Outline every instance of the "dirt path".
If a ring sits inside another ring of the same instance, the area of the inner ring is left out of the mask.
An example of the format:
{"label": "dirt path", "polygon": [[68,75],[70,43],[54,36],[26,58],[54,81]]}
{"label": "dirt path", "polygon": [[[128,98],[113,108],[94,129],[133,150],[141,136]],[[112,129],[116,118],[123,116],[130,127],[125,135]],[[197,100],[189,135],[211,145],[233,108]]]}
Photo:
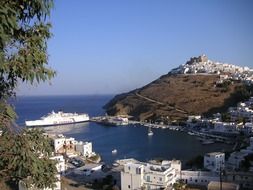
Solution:
{"label": "dirt path", "polygon": [[137,92],[136,91],[135,95],[148,101],[159,104],[159,105],[163,105],[171,109],[175,109],[174,110],[184,114],[188,114],[185,110],[174,107],[176,106],[171,106],[162,102],[160,102],[156,100],[146,97],[142,95]]}

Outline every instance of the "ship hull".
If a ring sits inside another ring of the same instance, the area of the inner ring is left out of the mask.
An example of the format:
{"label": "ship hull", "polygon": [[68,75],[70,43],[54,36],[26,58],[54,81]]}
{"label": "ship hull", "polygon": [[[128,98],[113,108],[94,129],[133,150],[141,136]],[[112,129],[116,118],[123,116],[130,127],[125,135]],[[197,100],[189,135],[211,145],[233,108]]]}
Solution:
{"label": "ship hull", "polygon": [[26,122],[26,127],[44,127],[55,126],[66,125],[75,124],[89,122],[89,120],[85,120],[85,121],[72,122],[66,123],[51,124],[27,124]]}
{"label": "ship hull", "polygon": [[38,120],[26,121],[25,120],[25,125],[28,127],[41,127],[48,126],[65,125],[79,123],[89,121],[89,116],[86,114],[76,114],[59,112],[57,113],[53,112],[50,114],[47,115],[49,116],[45,116]]}

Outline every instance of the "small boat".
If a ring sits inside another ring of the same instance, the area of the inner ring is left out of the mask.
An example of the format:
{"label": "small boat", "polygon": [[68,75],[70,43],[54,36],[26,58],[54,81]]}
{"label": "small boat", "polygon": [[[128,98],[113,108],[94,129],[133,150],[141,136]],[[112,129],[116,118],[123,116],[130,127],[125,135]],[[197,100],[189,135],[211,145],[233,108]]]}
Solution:
{"label": "small boat", "polygon": [[150,129],[149,127],[148,136],[152,136],[153,134],[152,129],[151,131],[151,127]]}
{"label": "small boat", "polygon": [[189,135],[194,135],[194,133],[192,132],[188,132]]}
{"label": "small boat", "polygon": [[112,154],[116,154],[117,153],[117,149],[113,149],[115,150],[112,150]]}

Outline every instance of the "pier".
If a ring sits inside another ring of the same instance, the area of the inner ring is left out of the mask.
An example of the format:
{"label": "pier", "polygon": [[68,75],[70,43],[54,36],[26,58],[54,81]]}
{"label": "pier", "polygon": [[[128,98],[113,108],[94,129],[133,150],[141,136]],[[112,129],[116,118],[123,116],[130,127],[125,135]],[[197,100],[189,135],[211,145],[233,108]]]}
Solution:
{"label": "pier", "polygon": [[[99,123],[107,125],[122,125],[135,126],[137,125],[147,127],[154,128],[158,128],[174,130],[182,130],[182,127],[180,126],[175,126],[159,124],[155,124],[146,122],[130,120],[126,120],[128,121],[124,123],[125,124],[114,122],[118,118],[124,118],[124,116],[96,116],[98,117],[94,117],[90,118],[90,121],[93,122]],[[126,116],[125,118],[127,118]]]}

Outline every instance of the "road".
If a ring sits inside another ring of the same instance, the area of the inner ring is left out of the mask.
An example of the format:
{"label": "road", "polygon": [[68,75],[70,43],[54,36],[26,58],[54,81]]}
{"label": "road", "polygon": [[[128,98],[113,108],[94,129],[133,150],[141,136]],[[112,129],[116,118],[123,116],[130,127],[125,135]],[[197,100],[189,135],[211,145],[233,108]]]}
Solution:
{"label": "road", "polygon": [[142,95],[137,92],[136,91],[135,95],[148,101],[161,105],[163,105],[171,109],[174,109],[176,111],[184,114],[188,114],[188,112],[182,109],[178,108],[177,108],[174,106],[172,106],[162,102],[149,98]]}

